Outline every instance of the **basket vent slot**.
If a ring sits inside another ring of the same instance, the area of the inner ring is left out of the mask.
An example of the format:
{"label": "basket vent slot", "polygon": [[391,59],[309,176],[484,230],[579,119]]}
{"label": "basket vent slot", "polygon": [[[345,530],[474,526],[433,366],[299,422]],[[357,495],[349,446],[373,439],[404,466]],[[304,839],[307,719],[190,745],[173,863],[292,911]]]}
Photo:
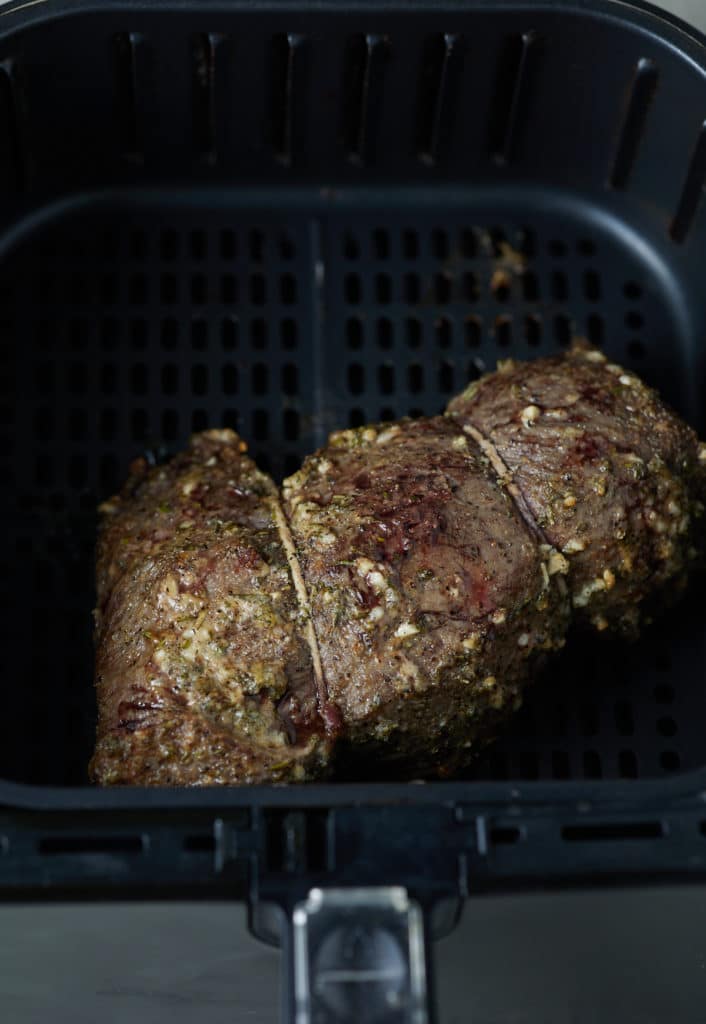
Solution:
{"label": "basket vent slot", "polygon": [[344,106],[344,143],[347,157],[354,163],[365,164],[373,158],[375,129],[379,114],[385,68],[390,47],[386,38],[375,35],[357,35],[350,38],[346,49],[343,92]]}
{"label": "basket vent slot", "polygon": [[592,779],[596,779],[601,778],[603,774],[600,754],[596,751],[592,750],[586,750],[583,755],[583,774],[585,778]]}
{"label": "basket vent slot", "polygon": [[623,188],[628,184],[629,178],[638,155],[640,144],[644,134],[648,113],[658,85],[659,73],[654,61],[644,58],[638,62],[635,72],[627,111],[620,135],[610,180],[610,184],[617,189]]}
{"label": "basket vent slot", "polygon": [[494,101],[491,105],[490,140],[491,153],[498,164],[508,164],[513,157],[516,149],[517,137],[527,98],[529,71],[532,50],[537,48],[538,35],[531,29],[521,35],[512,36],[508,39],[501,53],[498,68]]}
{"label": "basket vent slot", "polygon": [[274,810],[267,812],[265,819],[266,845],[266,862],[269,870],[288,873],[316,872],[325,870],[329,862],[328,849],[328,826],[329,816],[326,810],[306,809],[308,810]]}
{"label": "basket vent slot", "polygon": [[75,855],[101,853],[142,854],[146,848],[145,837],[139,835],[87,836],[64,835],[40,838],[38,846],[40,854],[49,855]]}
{"label": "basket vent slot", "polygon": [[702,125],[690,163],[675,216],[670,228],[670,235],[675,242],[681,243],[686,239],[700,204],[706,180],[706,121]]}
{"label": "basket vent slot", "polygon": [[496,845],[513,845],[519,842],[523,836],[522,831],[519,826],[513,826],[499,825],[491,828],[489,832],[489,836],[491,844]]}
{"label": "basket vent slot", "polygon": [[144,157],[141,137],[138,92],[138,51],[141,45],[141,37],[135,33],[119,33],[114,38],[115,80],[116,84],[119,143],[122,154],[129,159],[142,161]]}
{"label": "basket vent slot", "polygon": [[183,848],[186,853],[211,853],[215,851],[216,847],[215,837],[213,833],[188,834],[183,841]]}
{"label": "basket vent slot", "polygon": [[216,161],[217,154],[216,117],[216,68],[217,38],[210,34],[196,34],[192,40],[193,131],[195,147],[199,155],[210,164]]}
{"label": "basket vent slot", "polygon": [[271,119],[272,127],[272,141],[277,159],[286,166],[290,166],[294,158],[295,116],[296,96],[301,75],[302,52],[304,37],[294,34],[276,34],[272,41],[271,75],[272,79]]}
{"label": "basket vent slot", "polygon": [[425,49],[420,86],[418,123],[419,131],[417,150],[421,161],[432,166],[438,161],[442,144],[449,127],[455,80],[460,69],[460,38],[455,34],[441,34],[430,38]]}
{"label": "basket vent slot", "polygon": [[564,826],[561,831],[562,838],[567,841],[586,842],[662,839],[666,834],[665,825],[659,821],[642,822],[596,823]]}

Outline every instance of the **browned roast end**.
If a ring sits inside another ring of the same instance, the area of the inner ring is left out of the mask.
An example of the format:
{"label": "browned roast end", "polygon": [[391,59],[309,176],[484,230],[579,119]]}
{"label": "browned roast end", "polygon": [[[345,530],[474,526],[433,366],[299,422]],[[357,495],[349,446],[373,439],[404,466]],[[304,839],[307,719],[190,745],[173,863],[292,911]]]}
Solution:
{"label": "browned roast end", "polygon": [[497,722],[520,703],[522,691],[539,656],[563,645],[569,609],[557,574],[550,575],[549,556],[534,537],[475,445],[451,421],[440,417],[340,432],[284,483],[284,502],[309,594],[329,697],[341,710],[346,746],[358,756],[394,762],[416,775],[445,774],[464,763],[493,734]]}
{"label": "browned roast end", "polygon": [[328,746],[317,710],[310,651],[302,637],[302,617],[270,503],[278,499],[274,485],[245,455],[243,442],[230,431],[211,431],[194,438],[188,450],[164,466],[151,469],[138,465],[122,494],[104,504],[98,549],[98,586],[96,679],[99,709],[97,744],[91,767],[92,778],[101,783],[185,785],[275,781],[319,776],[326,769]]}
{"label": "browned roast end", "polygon": [[703,544],[704,465],[695,432],[661,402],[659,395],[630,372],[608,361],[600,351],[579,343],[564,355],[530,362],[506,362],[449,403],[448,412],[458,425],[474,428],[493,444],[547,540],[567,557],[572,601],[577,617],[601,629],[611,626],[634,633],[642,610],[681,587]]}

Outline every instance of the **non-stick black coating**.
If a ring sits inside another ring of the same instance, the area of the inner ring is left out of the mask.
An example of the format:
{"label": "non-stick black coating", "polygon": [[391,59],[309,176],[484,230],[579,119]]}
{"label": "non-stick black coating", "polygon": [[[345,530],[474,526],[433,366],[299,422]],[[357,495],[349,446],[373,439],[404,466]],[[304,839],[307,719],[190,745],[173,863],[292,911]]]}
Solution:
{"label": "non-stick black coating", "polygon": [[[275,14],[239,5],[122,5],[111,0],[95,11],[78,4],[70,17],[40,20],[39,13],[11,14],[0,28],[0,177],[0,465],[4,538],[0,592],[4,672],[0,741],[0,778],[57,785],[82,784],[93,738],[91,611],[95,504],[120,484],[130,459],[148,448],[159,459],[206,425],[237,427],[264,468],[281,478],[334,427],[441,410],[451,394],[504,356],[530,358],[556,350],[582,334],[653,383],[694,425],[703,429],[705,336],[702,272],[706,225],[699,201],[706,165],[699,133],[706,112],[703,47],[656,16],[613,3],[490,3],[405,5],[284,7]],[[503,740],[475,768],[477,778],[652,777],[704,764],[703,588],[696,584],[684,602],[635,646],[576,642],[537,688]]]}

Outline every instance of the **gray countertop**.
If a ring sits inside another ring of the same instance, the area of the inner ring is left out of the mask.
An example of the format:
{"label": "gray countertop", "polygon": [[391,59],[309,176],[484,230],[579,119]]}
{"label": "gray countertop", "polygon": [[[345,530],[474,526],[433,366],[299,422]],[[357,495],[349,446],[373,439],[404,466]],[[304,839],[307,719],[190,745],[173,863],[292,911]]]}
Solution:
{"label": "gray countertop", "polygon": [[[702,1024],[706,1017],[706,886],[675,888],[543,893],[479,899],[468,904],[460,928],[435,947],[442,1024],[682,1024]],[[130,904],[0,907],[0,1003],[3,1021],[14,1024],[275,1024],[278,1016],[278,955],[248,937],[243,908],[235,904]]]}
{"label": "gray countertop", "polygon": [[706,32],[706,4],[705,0],[653,0],[657,6],[661,6],[693,24],[702,31]]}

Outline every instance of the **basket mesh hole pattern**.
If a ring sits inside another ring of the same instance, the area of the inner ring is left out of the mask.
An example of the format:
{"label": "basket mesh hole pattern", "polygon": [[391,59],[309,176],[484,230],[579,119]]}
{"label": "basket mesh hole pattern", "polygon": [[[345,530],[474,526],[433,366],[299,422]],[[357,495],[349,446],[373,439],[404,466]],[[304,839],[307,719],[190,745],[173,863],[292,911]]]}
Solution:
{"label": "basket mesh hole pattern", "polygon": [[[143,452],[158,460],[184,444],[190,432],[221,424],[240,431],[260,465],[281,479],[338,427],[440,412],[453,394],[505,357],[531,358],[562,350],[580,334],[648,377],[679,407],[687,361],[673,340],[679,334],[652,272],[609,236],[557,218],[526,225],[522,215],[489,221],[477,212],[406,206],[396,210],[260,211],[165,203],[163,208],[90,210],[47,223],[3,258],[0,312],[0,471],[6,487],[2,513],[6,534],[0,589],[6,658],[4,713],[0,722],[0,776],[34,783],[83,784],[93,741],[94,715],[91,622],[96,504],[120,486],[132,458]],[[534,688],[501,739],[476,762],[468,776],[485,779],[637,778],[687,770],[701,763],[704,688],[693,676],[695,644],[702,644],[697,612],[704,595],[698,590],[638,645],[576,640]]]}

